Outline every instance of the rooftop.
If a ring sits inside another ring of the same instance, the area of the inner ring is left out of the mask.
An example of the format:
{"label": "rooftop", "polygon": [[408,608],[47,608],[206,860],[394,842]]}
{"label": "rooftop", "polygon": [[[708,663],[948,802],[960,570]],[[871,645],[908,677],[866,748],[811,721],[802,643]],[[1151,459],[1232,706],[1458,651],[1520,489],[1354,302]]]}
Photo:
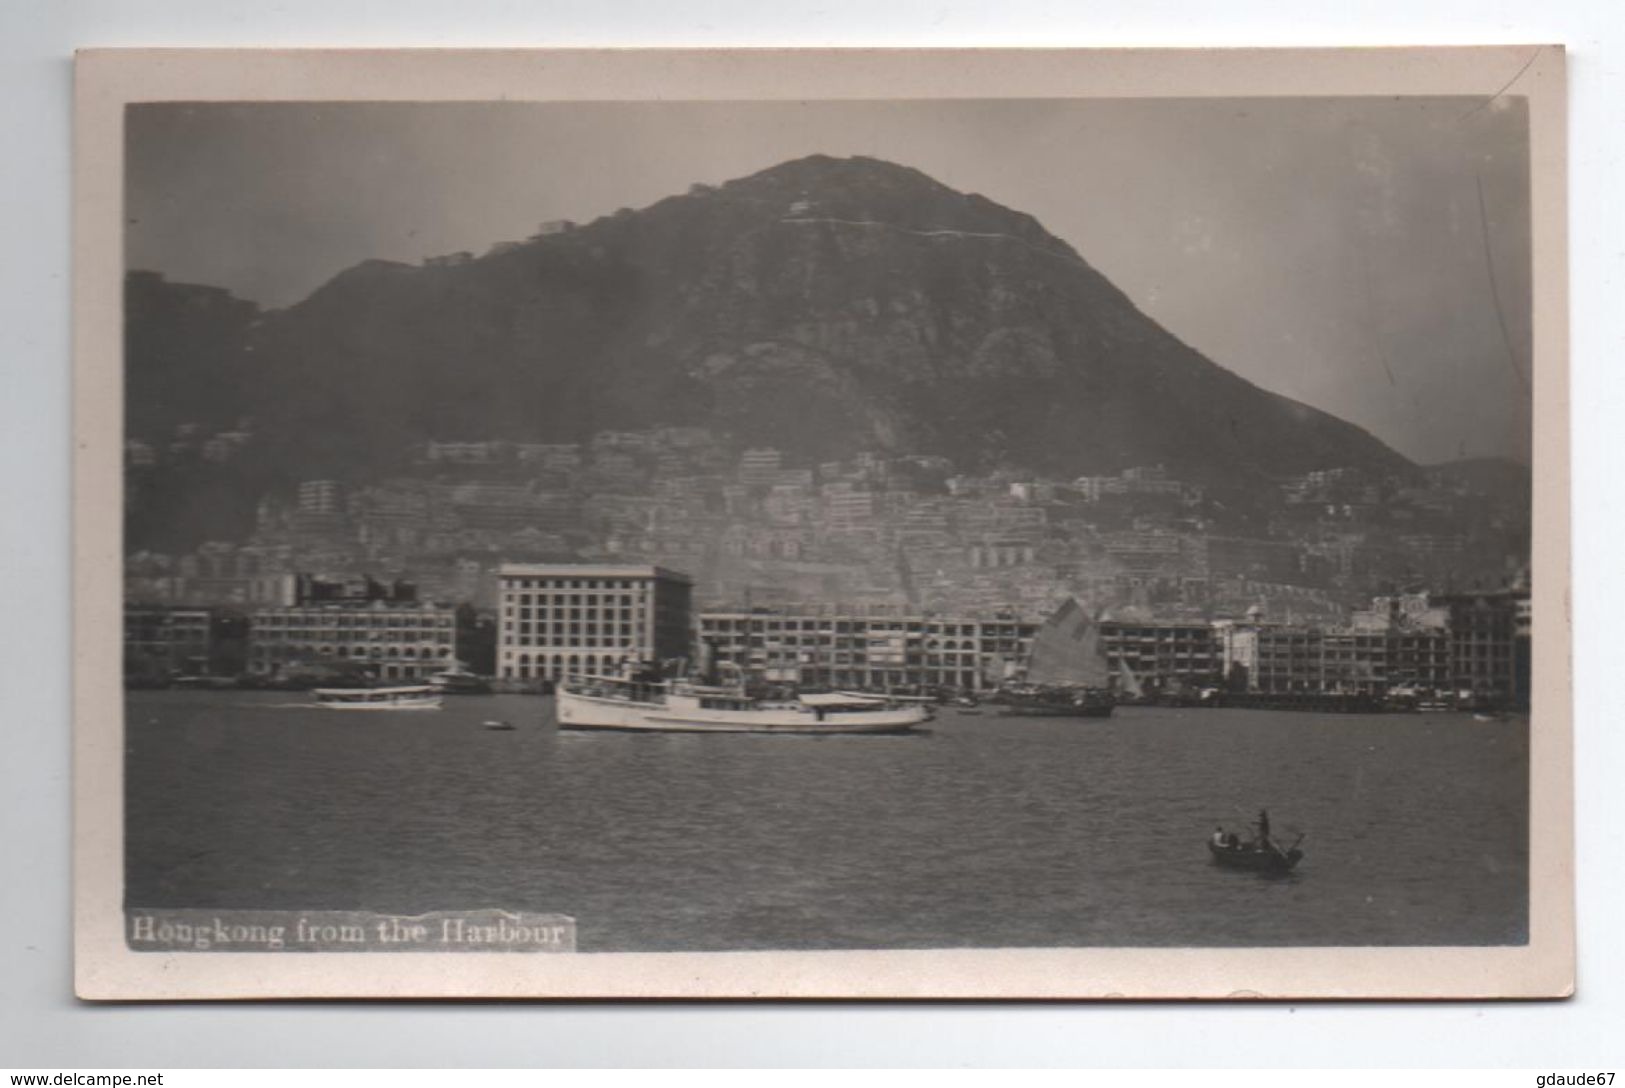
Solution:
{"label": "rooftop", "polygon": [[499,578],[523,577],[540,578],[610,578],[666,580],[692,584],[692,577],[684,573],[652,565],[614,565],[551,563],[502,563],[497,572]]}

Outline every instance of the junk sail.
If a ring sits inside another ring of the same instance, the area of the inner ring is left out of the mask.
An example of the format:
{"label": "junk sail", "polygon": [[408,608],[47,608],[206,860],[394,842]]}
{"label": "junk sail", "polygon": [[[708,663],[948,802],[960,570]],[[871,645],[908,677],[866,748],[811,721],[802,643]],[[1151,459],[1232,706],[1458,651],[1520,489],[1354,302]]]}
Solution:
{"label": "junk sail", "polygon": [[1035,635],[1025,679],[1028,683],[1049,686],[1105,688],[1109,685],[1109,670],[1101,645],[1099,628],[1092,617],[1073,598],[1068,598],[1048,619]]}
{"label": "junk sail", "polygon": [[1026,666],[1026,674],[1020,681],[1002,683],[993,700],[1013,714],[1076,717],[1109,717],[1116,704],[1096,622],[1070,597],[1038,630]]}
{"label": "junk sail", "polygon": [[1137,700],[1144,697],[1144,690],[1137,676],[1125,661],[1121,665],[1121,691],[1130,699]]}

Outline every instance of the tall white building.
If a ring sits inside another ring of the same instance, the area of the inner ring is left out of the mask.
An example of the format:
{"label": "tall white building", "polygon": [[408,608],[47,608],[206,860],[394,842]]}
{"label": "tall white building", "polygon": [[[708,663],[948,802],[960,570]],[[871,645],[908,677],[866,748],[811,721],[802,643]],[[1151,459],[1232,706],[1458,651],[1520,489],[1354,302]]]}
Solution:
{"label": "tall white building", "polygon": [[690,655],[692,581],[687,575],[655,566],[620,566],[573,564],[503,564],[497,572],[500,615],[497,651],[497,674],[504,679],[557,679],[570,674],[618,675],[627,662],[659,662]]}

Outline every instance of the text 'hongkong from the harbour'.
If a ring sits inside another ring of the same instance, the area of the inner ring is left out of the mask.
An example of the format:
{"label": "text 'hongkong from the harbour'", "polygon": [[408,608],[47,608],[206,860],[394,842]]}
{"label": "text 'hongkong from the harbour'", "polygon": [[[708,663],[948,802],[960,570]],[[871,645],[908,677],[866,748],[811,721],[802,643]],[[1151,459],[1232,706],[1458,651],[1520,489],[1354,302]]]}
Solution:
{"label": "text 'hongkong from the harbour'", "polygon": [[127,946],[137,952],[448,952],[574,953],[576,940],[574,919],[564,914],[516,913],[498,910],[443,911],[417,915],[397,915],[356,911],[224,910],[130,908],[125,911]]}

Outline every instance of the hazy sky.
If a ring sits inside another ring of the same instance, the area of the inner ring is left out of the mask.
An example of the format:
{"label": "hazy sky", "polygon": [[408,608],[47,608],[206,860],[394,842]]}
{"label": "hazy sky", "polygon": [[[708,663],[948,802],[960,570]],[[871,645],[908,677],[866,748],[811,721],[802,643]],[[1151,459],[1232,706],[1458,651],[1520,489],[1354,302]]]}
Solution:
{"label": "hazy sky", "polygon": [[682,192],[695,182],[720,183],[804,154],[867,155],[915,167],[944,183],[1034,215],[1172,332],[1220,364],[1263,386],[1345,417],[1422,463],[1487,454],[1528,460],[1530,339],[1527,120],[1521,99],[1324,99],[741,103],[171,105],[132,108],[128,128],[127,263],[183,281],[220,285],[269,307],[291,304],[344,268],[370,257],[409,261],[526,237],[547,219],[587,220]]}

